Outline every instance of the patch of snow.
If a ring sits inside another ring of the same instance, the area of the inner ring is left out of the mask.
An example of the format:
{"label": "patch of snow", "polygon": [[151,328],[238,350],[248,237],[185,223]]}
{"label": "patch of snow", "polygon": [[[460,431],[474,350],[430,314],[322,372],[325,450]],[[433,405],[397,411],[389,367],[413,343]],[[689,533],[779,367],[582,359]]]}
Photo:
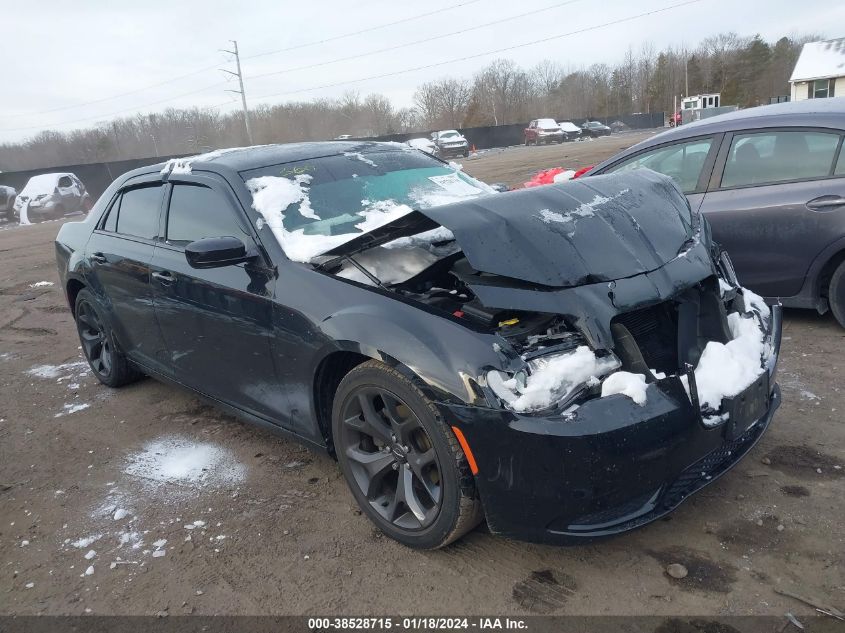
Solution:
{"label": "patch of snow", "polygon": [[344,156],[358,160],[372,167],[376,168],[378,167],[376,163],[369,159],[359,152],[344,152]]}
{"label": "patch of snow", "polygon": [[93,575],[94,571],[94,566],[92,565],[85,570],[84,575],[87,576]]}
{"label": "patch of snow", "polygon": [[98,540],[102,538],[103,534],[96,534],[86,537],[84,537],[70,543],[73,547],[80,548],[80,549],[89,547],[93,543]]}
{"label": "patch of snow", "polygon": [[96,555],[96,551],[92,549],[87,552],[83,557],[87,560],[92,560]]}
{"label": "patch of snow", "polygon": [[[772,352],[764,340],[764,336],[757,317],[745,317],[737,313],[730,313],[727,318],[733,339],[726,344],[710,341],[705,348],[694,371],[695,375],[700,405],[704,408],[719,410],[723,398],[735,396],[752,384],[765,370],[761,362]],[[681,377],[688,391],[687,377]]]}
{"label": "patch of snow", "polygon": [[577,171],[569,169],[571,170],[566,170],[557,174],[553,178],[553,182],[556,183],[565,182],[571,180]]}
{"label": "patch of snow", "polygon": [[140,451],[130,456],[124,470],[126,474],[155,482],[169,482],[192,486],[207,484],[227,486],[241,482],[245,475],[245,468],[229,450],[209,442],[198,442],[185,438],[169,437],[150,442]]}
{"label": "patch of snow", "polygon": [[20,543],[20,547],[25,547],[29,545],[29,540],[22,540]]}
{"label": "patch of snow", "polygon": [[747,310],[750,309],[756,310],[764,319],[768,319],[771,313],[770,307],[768,305],[762,297],[747,289],[748,288],[742,288],[742,293],[745,300]]}
{"label": "patch of snow", "polygon": [[619,371],[607,377],[602,384],[601,398],[615,394],[622,394],[630,398],[637,404],[641,406],[645,404],[647,399],[646,392],[647,386],[644,374],[636,374],[624,371]]}
{"label": "patch of snow", "polygon": [[153,545],[155,548],[160,549],[167,543],[167,539],[161,539],[154,542]]}
{"label": "patch of snow", "polygon": [[63,416],[75,413],[86,409],[90,407],[91,405],[87,403],[67,403],[63,405],[63,411],[60,412],[54,415],[55,418],[63,417]]}
{"label": "patch of snow", "polygon": [[611,357],[598,358],[587,346],[579,346],[572,352],[537,358],[532,361],[532,373],[527,377],[525,386],[518,385],[514,378],[504,382],[504,386],[519,393],[509,404],[515,411],[524,412],[546,408],[556,401],[564,399],[580,386],[592,382],[596,382],[598,378],[618,367],[618,361]]}
{"label": "patch of snow", "polygon": [[195,520],[194,522],[187,524],[183,525],[184,529],[189,530],[193,530],[193,529],[205,527],[206,522],[202,520]]}
{"label": "patch of snow", "polygon": [[36,583],[32,582],[28,582],[30,583],[26,583],[25,587],[26,589],[30,589],[34,587]]}
{"label": "patch of snow", "polygon": [[53,286],[55,282],[47,281],[40,281],[29,285],[31,288],[46,287]]}
{"label": "patch of snow", "polygon": [[720,295],[723,297],[730,291],[733,290],[733,286],[731,285],[723,279],[719,278]]}
{"label": "patch of snow", "polygon": [[122,519],[129,515],[129,511],[126,511],[128,510],[121,508],[117,508],[119,509],[116,509],[113,516],[113,520],[117,521]]}
{"label": "patch of snow", "polygon": [[[49,365],[47,364],[34,366],[25,372],[29,375],[40,378],[49,379],[53,379],[69,372],[75,372],[88,369],[88,363],[84,361],[78,361],[57,365]],[[65,377],[71,377],[69,375]]]}
{"label": "patch of snow", "polygon": [[192,164],[195,162],[205,162],[216,158],[224,154],[235,151],[240,151],[246,148],[235,147],[237,148],[228,148],[216,150],[202,154],[186,157],[169,159],[160,171],[161,175],[178,174],[190,174],[192,171]]}
{"label": "patch of snow", "polygon": [[152,552],[152,556],[155,558],[160,557],[162,557],[166,555],[166,550],[161,549],[157,549]]}
{"label": "patch of snow", "polygon": [[582,203],[575,209],[562,212],[558,212],[547,209],[543,209],[539,211],[539,219],[548,225],[553,222],[566,223],[575,222],[579,218],[591,217],[595,215],[595,207],[601,205],[605,204],[627,193],[629,189],[625,189],[610,197],[597,195],[588,203]]}

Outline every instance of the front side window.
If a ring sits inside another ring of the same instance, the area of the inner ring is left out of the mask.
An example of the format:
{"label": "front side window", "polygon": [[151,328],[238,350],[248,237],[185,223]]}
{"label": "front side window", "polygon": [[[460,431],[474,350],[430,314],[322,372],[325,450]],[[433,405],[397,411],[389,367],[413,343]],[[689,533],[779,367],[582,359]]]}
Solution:
{"label": "front side window", "polygon": [[58,182],[58,186],[62,188],[67,188],[71,186],[72,186],[72,182],[70,178],[68,176],[64,176],[60,178]]}
{"label": "front side window", "polygon": [[117,211],[117,219],[116,232],[120,234],[147,239],[156,239],[158,232],[159,217],[162,189],[160,185],[136,188],[124,191],[119,201],[119,207],[112,209],[110,215]]}
{"label": "front side window", "polygon": [[637,155],[612,167],[607,173],[628,171],[640,168],[648,168],[672,178],[685,194],[695,191],[707,156],[710,150],[713,139],[711,137],[658,148]]}
{"label": "front side window", "polygon": [[197,240],[213,237],[235,237],[244,240],[248,235],[238,222],[235,211],[221,195],[208,187],[182,184],[175,184],[172,191],[168,213],[166,239],[171,244],[184,245]]}
{"label": "front side window", "polygon": [[777,131],[734,135],[721,182],[721,187],[747,186],[824,177],[829,174],[839,140],[838,134],[812,131]]}

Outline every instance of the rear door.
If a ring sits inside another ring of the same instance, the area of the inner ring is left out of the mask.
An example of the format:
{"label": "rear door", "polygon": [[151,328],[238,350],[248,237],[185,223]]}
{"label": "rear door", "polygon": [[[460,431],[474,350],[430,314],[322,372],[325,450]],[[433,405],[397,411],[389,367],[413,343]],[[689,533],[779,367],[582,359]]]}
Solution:
{"label": "rear door", "polygon": [[[170,372],[175,379],[201,392],[260,416],[278,419],[280,411],[285,411],[283,391],[279,386],[270,350],[272,330],[272,299],[275,282],[274,272],[267,264],[238,202],[225,181],[214,176],[194,174],[172,176],[164,238],[157,244],[152,261],[152,283],[156,315],[167,347]],[[207,269],[194,269],[187,263],[184,246],[201,238],[235,236],[246,244],[247,250],[261,254],[255,262]]]}
{"label": "rear door", "polygon": [[711,224],[714,238],[729,252],[740,282],[765,297],[789,297],[799,293],[811,263],[824,247],[842,234],[845,211],[845,178],[835,172],[836,159],[841,150],[842,136],[841,131],[809,128],[771,128],[736,132],[726,135],[701,209]]}
{"label": "rear door", "polygon": [[163,195],[163,187],[157,174],[153,182],[136,182],[120,191],[113,199],[108,210],[95,229],[86,247],[86,259],[91,265],[85,277],[107,311],[110,325],[120,348],[133,360],[160,372],[164,348],[162,339],[155,320],[150,283],[150,263],[159,229]]}

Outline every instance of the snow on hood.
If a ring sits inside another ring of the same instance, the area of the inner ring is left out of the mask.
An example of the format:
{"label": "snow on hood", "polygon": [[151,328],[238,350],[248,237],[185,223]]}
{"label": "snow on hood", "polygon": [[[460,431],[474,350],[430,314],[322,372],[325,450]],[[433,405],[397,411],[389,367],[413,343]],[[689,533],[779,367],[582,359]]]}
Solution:
{"label": "snow on hood", "polygon": [[568,287],[628,277],[657,269],[678,256],[679,250],[692,236],[689,203],[670,179],[650,171],[639,170],[634,173],[614,174],[486,196],[457,204],[421,209],[421,213],[453,232],[458,244],[475,270],[553,287]]}
{"label": "snow on hood", "polygon": [[57,185],[59,178],[68,174],[60,173],[48,173],[34,176],[30,178],[23,189],[20,193],[21,196],[33,197],[42,194],[49,194],[53,193]]}

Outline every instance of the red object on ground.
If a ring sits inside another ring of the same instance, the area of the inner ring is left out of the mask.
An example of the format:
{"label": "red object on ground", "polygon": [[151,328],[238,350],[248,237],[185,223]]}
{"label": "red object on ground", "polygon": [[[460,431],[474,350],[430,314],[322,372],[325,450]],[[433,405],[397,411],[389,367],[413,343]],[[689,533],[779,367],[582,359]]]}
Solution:
{"label": "red object on ground", "polygon": [[528,181],[523,184],[525,188],[533,187],[550,184],[554,184],[554,177],[566,170],[561,167],[555,167],[537,173]]}

